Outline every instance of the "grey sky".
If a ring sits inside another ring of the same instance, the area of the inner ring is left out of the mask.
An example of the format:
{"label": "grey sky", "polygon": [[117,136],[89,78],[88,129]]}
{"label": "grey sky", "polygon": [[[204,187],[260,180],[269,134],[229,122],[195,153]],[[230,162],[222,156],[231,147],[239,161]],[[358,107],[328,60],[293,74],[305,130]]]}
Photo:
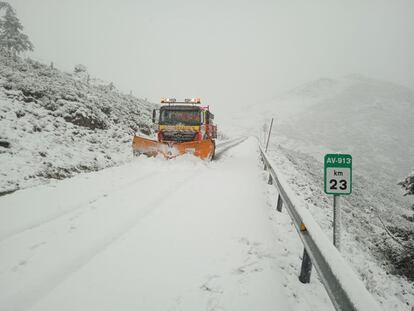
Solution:
{"label": "grey sky", "polygon": [[220,111],[226,108],[234,108],[236,104],[261,101],[300,84],[321,77],[333,77],[356,73],[401,83],[414,89],[414,1],[384,0],[304,1],[193,1],[83,0],[10,0],[35,46],[34,58],[47,62],[54,61],[60,68],[71,71],[75,63],[85,64],[92,75],[113,82],[124,91],[132,90],[135,95],[158,101],[161,96],[190,97],[200,97]]}

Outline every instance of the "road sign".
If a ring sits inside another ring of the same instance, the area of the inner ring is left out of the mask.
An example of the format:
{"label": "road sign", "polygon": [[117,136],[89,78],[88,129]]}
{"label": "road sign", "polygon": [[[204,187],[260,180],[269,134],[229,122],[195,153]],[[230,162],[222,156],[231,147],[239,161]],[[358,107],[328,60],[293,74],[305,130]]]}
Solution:
{"label": "road sign", "polygon": [[348,195],[352,193],[352,156],[348,154],[326,154],[324,160],[324,190],[326,194],[343,195]]}

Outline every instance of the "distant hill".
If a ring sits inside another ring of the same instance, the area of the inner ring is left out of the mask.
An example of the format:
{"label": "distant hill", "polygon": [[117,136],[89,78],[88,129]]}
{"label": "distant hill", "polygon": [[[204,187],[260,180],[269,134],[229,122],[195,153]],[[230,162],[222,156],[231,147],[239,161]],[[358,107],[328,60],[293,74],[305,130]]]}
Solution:
{"label": "distant hill", "polygon": [[65,178],[79,172],[95,170],[121,163],[131,156],[130,145],[133,133],[137,131],[146,134],[152,134],[151,115],[152,103],[118,91],[113,84],[91,78],[81,65],[77,73],[70,74],[29,59],[12,58],[0,56],[0,193],[14,190],[43,182],[49,178]]}
{"label": "distant hill", "polygon": [[328,79],[321,79],[297,88],[277,98],[272,102],[263,106],[266,115],[274,115],[277,119],[276,134],[285,136],[309,146],[315,145],[329,151],[350,153],[355,157],[354,162],[358,169],[363,170],[367,173],[378,171],[373,175],[378,175],[379,169],[382,175],[397,179],[406,175],[414,165],[414,91],[405,87],[391,83],[353,75],[338,80]]}

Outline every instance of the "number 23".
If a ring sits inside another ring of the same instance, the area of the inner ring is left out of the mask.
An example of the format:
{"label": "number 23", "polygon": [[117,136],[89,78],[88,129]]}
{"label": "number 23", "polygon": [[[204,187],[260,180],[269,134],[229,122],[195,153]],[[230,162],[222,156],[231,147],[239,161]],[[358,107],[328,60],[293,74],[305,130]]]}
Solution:
{"label": "number 23", "polygon": [[[338,188],[338,181],[334,179],[331,179],[329,182],[331,186],[330,187],[331,190],[337,190]],[[345,180],[339,180],[340,185],[339,188],[341,190],[346,190],[347,188],[347,181]]]}

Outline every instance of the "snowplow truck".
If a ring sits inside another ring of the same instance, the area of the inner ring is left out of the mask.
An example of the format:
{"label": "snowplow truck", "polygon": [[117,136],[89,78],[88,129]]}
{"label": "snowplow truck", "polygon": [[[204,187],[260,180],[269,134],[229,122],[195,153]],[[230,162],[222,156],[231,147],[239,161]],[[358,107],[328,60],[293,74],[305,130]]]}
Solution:
{"label": "snowplow truck", "polygon": [[214,116],[210,111],[209,106],[201,106],[201,101],[199,98],[189,99],[179,102],[172,98],[163,98],[161,101],[161,108],[153,110],[152,122],[157,124],[157,140],[153,140],[148,138],[135,135],[132,142],[133,154],[136,156],[143,154],[147,156],[156,156],[160,154],[169,159],[185,154],[191,154],[202,159],[210,160],[214,158],[215,152],[215,140],[217,137],[217,128],[214,124]]}

